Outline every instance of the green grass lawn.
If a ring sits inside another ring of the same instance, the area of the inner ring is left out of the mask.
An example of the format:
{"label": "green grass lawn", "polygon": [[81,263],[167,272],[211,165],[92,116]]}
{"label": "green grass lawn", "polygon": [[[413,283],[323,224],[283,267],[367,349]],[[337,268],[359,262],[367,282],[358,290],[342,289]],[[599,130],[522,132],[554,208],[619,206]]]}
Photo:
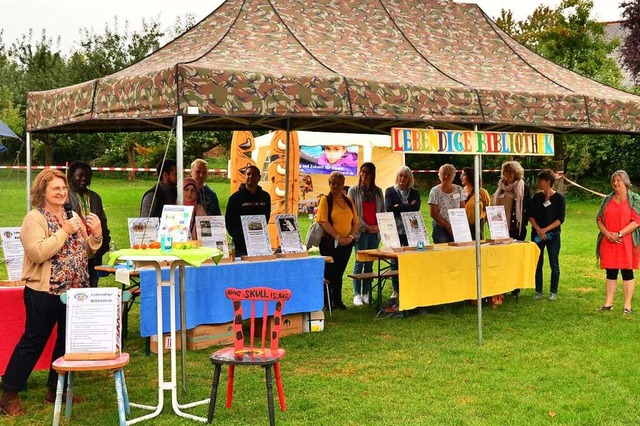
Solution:
{"label": "green grass lawn", "polygon": [[[478,347],[476,308],[463,303],[433,308],[405,319],[376,319],[372,308],[351,306],[352,284],[345,279],[344,300],[350,308],[327,318],[324,332],[286,337],[281,342],[288,352],[281,366],[288,408],[284,414],[276,408],[276,421],[282,425],[613,425],[640,424],[640,404],[638,318],[623,316],[621,288],[616,298],[615,311],[604,313],[593,311],[604,302],[604,273],[596,267],[594,252],[596,232],[594,218],[599,201],[569,201],[563,232],[560,285],[557,302],[535,301],[533,289],[523,291],[519,303],[507,296],[504,306],[483,310],[484,346]],[[262,371],[241,369],[237,370],[234,405],[230,410],[224,409],[224,396],[219,395],[215,423],[229,425],[267,424],[268,418]],[[103,196],[112,234],[119,246],[127,246],[126,218],[137,216],[141,194],[153,183],[146,181],[129,182],[95,177],[93,188]],[[76,383],[77,392],[90,398],[88,402],[74,407],[73,420],[62,424],[87,425],[118,424],[112,378],[107,374],[79,374]],[[137,305],[131,313],[129,338],[125,346],[132,359],[126,372],[131,401],[151,405],[156,397],[156,357],[144,355],[144,339],[139,336]],[[17,420],[0,417],[0,423],[14,425],[49,424],[54,407],[44,404],[46,372],[37,372],[31,375],[28,391],[21,395],[31,416]],[[0,175],[0,195],[4,203],[0,211],[0,226],[19,226],[25,212],[24,175]],[[210,350],[188,351],[188,393],[179,399],[181,403],[205,398],[210,391],[212,368],[207,358]],[[171,415],[170,399],[167,395],[163,414],[147,424],[168,425],[197,424]],[[228,184],[213,184],[224,209],[228,195]],[[206,406],[187,410],[206,417]],[[306,230],[309,220],[300,216],[301,227]],[[225,369],[219,393],[225,394]],[[104,279],[100,285],[114,285],[112,279]],[[132,409],[134,417],[146,413],[139,409]]]}

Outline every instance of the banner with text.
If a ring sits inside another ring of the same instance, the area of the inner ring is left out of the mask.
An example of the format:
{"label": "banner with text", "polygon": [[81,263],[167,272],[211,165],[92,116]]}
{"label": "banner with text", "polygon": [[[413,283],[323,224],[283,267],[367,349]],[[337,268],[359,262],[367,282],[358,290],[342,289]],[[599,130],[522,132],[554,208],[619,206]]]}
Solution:
{"label": "banner with text", "polygon": [[554,134],[525,133],[495,132],[427,129],[405,128],[392,128],[391,135],[393,150],[397,152],[424,154],[501,155],[554,156]]}

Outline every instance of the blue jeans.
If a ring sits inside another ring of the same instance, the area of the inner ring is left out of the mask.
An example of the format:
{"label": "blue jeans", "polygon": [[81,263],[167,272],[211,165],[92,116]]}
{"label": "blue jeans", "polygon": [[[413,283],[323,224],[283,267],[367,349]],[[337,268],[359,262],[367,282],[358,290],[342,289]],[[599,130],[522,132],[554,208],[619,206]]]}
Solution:
{"label": "blue jeans", "polygon": [[434,220],[432,223],[432,239],[434,244],[440,243],[444,243],[453,242],[453,236],[448,232],[446,228],[437,225]]}
{"label": "blue jeans", "polygon": [[[357,253],[358,250],[374,249],[378,248],[380,240],[378,233],[362,233],[355,245],[354,249]],[[353,279],[354,295],[369,294],[371,287],[371,280],[357,280]],[[373,262],[362,262],[358,261],[356,256],[353,272],[355,274],[372,272],[373,268]]]}
{"label": "blue jeans", "polygon": [[536,292],[542,293],[543,289],[543,276],[544,254],[544,248],[546,247],[548,255],[550,268],[551,268],[550,293],[557,293],[560,275],[559,258],[559,254],[561,246],[561,232],[551,232],[551,240],[547,240],[536,243],[540,249],[540,254],[537,265],[535,277],[535,282]]}

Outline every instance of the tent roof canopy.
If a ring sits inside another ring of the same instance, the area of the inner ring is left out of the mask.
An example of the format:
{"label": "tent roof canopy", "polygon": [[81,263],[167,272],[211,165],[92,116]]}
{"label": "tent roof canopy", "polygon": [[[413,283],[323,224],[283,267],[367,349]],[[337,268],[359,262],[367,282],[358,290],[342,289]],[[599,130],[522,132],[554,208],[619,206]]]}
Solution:
{"label": "tent roof canopy", "polygon": [[433,127],[492,130],[598,133],[640,133],[640,98],[573,73],[529,51],[497,27],[477,5],[434,0],[251,0],[229,0],[184,34],[132,66],[108,76],[61,89],[27,94],[27,131],[36,132],[139,131],[169,129],[176,115],[184,115],[184,128],[194,130],[296,129],[351,132],[388,133],[391,127]]}

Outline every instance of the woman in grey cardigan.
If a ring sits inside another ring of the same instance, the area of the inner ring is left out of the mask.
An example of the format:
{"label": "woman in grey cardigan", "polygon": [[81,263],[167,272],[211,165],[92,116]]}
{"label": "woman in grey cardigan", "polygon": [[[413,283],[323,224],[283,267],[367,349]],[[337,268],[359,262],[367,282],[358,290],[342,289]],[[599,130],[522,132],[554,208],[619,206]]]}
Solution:
{"label": "woman in grey cardigan", "polygon": [[[375,183],[375,179],[376,169],[374,164],[370,162],[366,162],[361,165],[359,175],[359,185],[349,188],[348,195],[354,202],[359,220],[358,228],[355,239],[356,243],[354,249],[357,255],[357,250],[373,249],[377,248],[380,241],[376,213],[385,212],[383,194],[381,188],[377,187]],[[371,287],[371,280],[359,280],[353,279],[354,291],[354,296],[353,305],[358,306],[369,303],[369,295]],[[364,272],[372,272],[373,266],[373,262],[362,262],[358,261],[356,256],[353,273],[358,274]]]}

